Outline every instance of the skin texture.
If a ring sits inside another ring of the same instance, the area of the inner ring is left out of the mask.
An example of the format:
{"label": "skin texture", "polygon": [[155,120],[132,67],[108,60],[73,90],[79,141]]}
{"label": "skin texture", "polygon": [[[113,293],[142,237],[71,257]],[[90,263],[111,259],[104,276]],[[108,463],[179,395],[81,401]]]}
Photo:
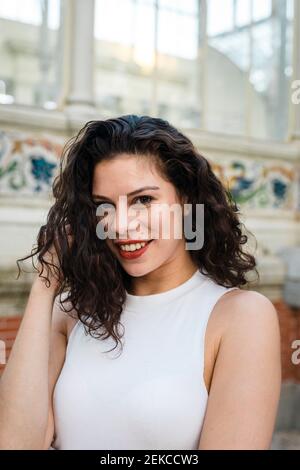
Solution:
{"label": "skin texture", "polygon": [[[207,409],[198,449],[267,449],[270,444],[280,391],[280,361],[279,330],[276,310],[268,299],[257,292],[238,289],[224,294],[216,304],[208,322],[205,340],[205,360],[204,377],[209,396]],[[38,277],[33,284],[20,329],[0,386],[0,449],[48,449],[53,439],[55,430],[52,401],[54,387],[63,366],[68,338],[76,321],[60,309],[55,297],[55,284],[48,289]],[[135,260],[123,260],[111,240],[107,240],[108,247],[118,258],[124,268],[133,278],[132,293],[136,295],[147,295],[166,291],[180,285],[192,276],[196,268],[184,246],[184,240],[173,239],[167,240],[158,239],[151,243],[145,255]],[[162,178],[153,165],[145,165],[144,159],[123,155],[112,160],[99,163],[95,168],[93,182],[93,194],[105,195],[119,211],[118,197],[144,186],[159,186],[159,190],[142,192],[133,198],[149,195],[155,198],[150,204],[179,202],[174,187]],[[116,225],[117,238],[124,234],[129,239],[126,223],[121,226]],[[128,206],[140,202],[129,197]]]}

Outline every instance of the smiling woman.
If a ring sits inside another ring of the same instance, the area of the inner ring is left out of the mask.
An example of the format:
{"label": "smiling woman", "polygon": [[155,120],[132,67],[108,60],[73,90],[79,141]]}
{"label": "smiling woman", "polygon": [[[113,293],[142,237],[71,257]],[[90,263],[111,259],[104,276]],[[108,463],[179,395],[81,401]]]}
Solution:
{"label": "smiling woman", "polygon": [[[39,234],[36,249],[24,259],[38,255],[37,276],[33,284],[20,329],[0,384],[0,448],[9,448],[102,449],[169,449],[268,448],[272,435],[280,388],[279,337],[276,310],[264,295],[241,289],[247,286],[247,273],[255,269],[255,258],[242,247],[248,240],[241,226],[236,205],[213,172],[209,163],[197,150],[189,139],[166,121],[146,116],[128,115],[113,119],[88,122],[65,148],[59,174],[53,185],[55,201]],[[186,236],[177,237],[178,229],[185,225],[187,214],[196,237],[202,229],[205,240],[201,249],[187,249]],[[100,224],[108,227],[109,238],[97,237],[98,210],[102,207]],[[204,204],[204,218],[200,225],[195,210],[199,204]],[[163,226],[167,217],[170,225],[165,237]],[[105,216],[103,206],[114,208],[112,213]],[[174,206],[183,210],[177,213],[169,209]],[[186,203],[193,210],[185,212]],[[134,221],[129,217],[135,209]],[[113,354],[120,345],[119,354]]]}

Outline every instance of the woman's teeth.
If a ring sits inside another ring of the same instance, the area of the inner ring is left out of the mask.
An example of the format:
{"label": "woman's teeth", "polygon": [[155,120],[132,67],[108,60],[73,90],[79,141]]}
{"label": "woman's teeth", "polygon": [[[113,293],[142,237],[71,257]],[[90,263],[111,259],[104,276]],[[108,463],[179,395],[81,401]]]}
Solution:
{"label": "woman's teeth", "polygon": [[150,242],[141,242],[143,243],[132,244],[120,245],[120,249],[123,251],[135,251],[145,246],[145,245]]}

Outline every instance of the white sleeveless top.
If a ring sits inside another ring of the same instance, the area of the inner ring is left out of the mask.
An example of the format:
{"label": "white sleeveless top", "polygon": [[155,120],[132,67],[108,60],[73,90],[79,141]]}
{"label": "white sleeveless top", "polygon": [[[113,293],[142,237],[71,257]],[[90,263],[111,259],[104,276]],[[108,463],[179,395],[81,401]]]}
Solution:
{"label": "white sleeveless top", "polygon": [[238,287],[227,288],[219,285],[197,270],[189,279],[177,287],[161,293],[143,296],[128,295],[119,321],[124,325],[123,350],[119,346],[113,351],[105,353],[117,344],[110,336],[107,340],[93,338],[85,333],[83,324],[78,321],[71,332],[67,347],[65,361],[54,390],[53,398],[55,433],[52,449],[92,449],[101,450],[166,449],[197,450],[207,404],[208,395],[204,380],[204,345],[206,326],[214,305],[223,294]]}

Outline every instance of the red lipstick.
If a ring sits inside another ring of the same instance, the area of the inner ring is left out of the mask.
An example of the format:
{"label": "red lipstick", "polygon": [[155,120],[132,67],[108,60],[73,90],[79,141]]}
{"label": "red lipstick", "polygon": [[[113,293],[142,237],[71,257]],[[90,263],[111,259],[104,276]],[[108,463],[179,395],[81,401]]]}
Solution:
{"label": "red lipstick", "polygon": [[[118,247],[118,251],[121,257],[128,260],[135,259],[141,256],[145,253],[149,246],[149,244],[154,240],[147,241],[139,240],[135,241],[133,240],[123,241],[124,240],[116,242],[115,243]],[[146,242],[145,246],[140,248],[133,251],[126,251],[121,249],[120,246],[121,245],[137,243],[141,243],[142,242]]]}

